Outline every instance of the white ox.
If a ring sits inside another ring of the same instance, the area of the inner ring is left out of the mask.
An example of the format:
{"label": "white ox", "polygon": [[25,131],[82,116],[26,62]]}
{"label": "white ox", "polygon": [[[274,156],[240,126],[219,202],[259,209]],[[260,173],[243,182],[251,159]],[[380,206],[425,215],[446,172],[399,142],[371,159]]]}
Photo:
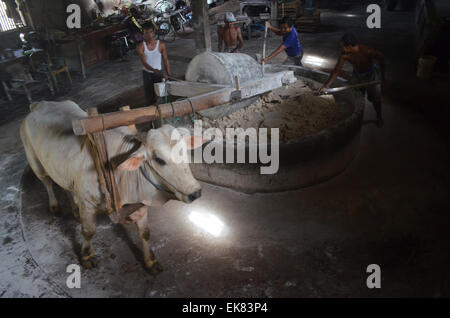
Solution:
{"label": "white ox", "polygon": [[[24,120],[19,130],[28,161],[35,174],[43,183],[48,191],[50,212],[58,212],[58,204],[52,187],[54,182],[70,193],[74,215],[81,221],[83,240],[81,254],[81,263],[86,269],[98,265],[90,242],[96,230],[96,214],[106,210],[104,197],[101,192],[95,165],[89,150],[86,136],[77,136],[73,133],[71,123],[74,118],[88,117],[78,105],[71,101],[55,102],[43,101],[29,105],[31,112]],[[120,163],[114,172],[123,205],[137,203],[146,204],[135,213],[138,234],[141,239],[145,266],[155,275],[163,269],[155,259],[149,247],[149,231],[147,214],[149,205],[161,205],[173,198],[189,203],[201,196],[201,187],[192,175],[188,163],[175,163],[172,159],[171,152],[173,148],[183,149],[181,142],[186,142],[184,149],[192,149],[193,139],[197,137],[178,134],[178,139],[172,140],[173,127],[168,125],[148,132],[143,142],[137,140],[129,127],[120,127],[104,132],[109,158]]]}

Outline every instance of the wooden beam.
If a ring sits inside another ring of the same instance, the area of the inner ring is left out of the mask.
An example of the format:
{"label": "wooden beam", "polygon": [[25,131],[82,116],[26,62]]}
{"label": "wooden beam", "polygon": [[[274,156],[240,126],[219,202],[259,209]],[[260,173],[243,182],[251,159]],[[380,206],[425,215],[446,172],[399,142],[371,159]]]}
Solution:
{"label": "wooden beam", "polygon": [[191,97],[203,94],[210,92],[227,87],[226,85],[208,84],[194,82],[180,81],[166,81],[168,82],[156,83],[154,84],[154,88],[157,96],[163,97],[167,95],[179,96],[186,97]]}
{"label": "wooden beam", "polygon": [[[191,97],[215,91],[224,88],[231,86],[226,85],[202,83],[195,82],[179,81],[175,82],[171,81],[166,81],[168,82],[155,83],[154,88],[157,96],[163,97],[167,95],[186,97]],[[266,82],[272,82],[274,89],[286,84],[289,84],[295,82],[295,77],[293,71],[280,71],[282,72],[269,73],[263,78],[249,81],[245,84],[257,85],[259,83],[264,86]]]}
{"label": "wooden beam", "polygon": [[[135,109],[123,112],[115,112],[89,117],[74,119],[72,122],[73,130],[76,135],[84,135],[90,133],[106,130],[121,126],[127,126],[151,121],[160,118],[158,117],[166,118],[183,115],[228,103],[232,101],[232,93],[237,90],[233,87],[226,87],[211,92],[171,103],[164,104],[157,106],[152,106]],[[258,95],[280,87],[284,84],[295,83],[295,78],[292,71],[285,71],[267,75],[263,78],[245,82],[240,84],[240,96],[243,99]]]}
{"label": "wooden beam", "polygon": [[[121,126],[127,126],[151,121],[159,118],[160,114],[162,118],[166,118],[175,116],[179,116],[191,113],[193,110],[198,111],[214,106],[222,105],[230,101],[230,95],[234,88],[225,88],[214,92],[167,104],[158,105],[159,111],[156,106],[152,106],[135,109],[124,112],[113,112],[91,117],[80,118],[72,120],[72,125],[75,135],[84,135],[90,133],[106,130]],[[174,114],[172,109],[175,109]]]}
{"label": "wooden beam", "polygon": [[208,5],[206,0],[191,0],[191,6],[193,14],[193,19],[192,23],[194,30],[194,36],[197,54],[198,53],[206,51],[211,51],[211,39],[209,19],[208,10]]}

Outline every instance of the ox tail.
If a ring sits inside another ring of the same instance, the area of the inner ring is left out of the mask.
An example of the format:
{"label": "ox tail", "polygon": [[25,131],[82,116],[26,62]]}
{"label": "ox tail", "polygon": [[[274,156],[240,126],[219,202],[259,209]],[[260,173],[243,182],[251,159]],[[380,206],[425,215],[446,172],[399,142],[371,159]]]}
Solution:
{"label": "ox tail", "polygon": [[38,102],[33,102],[29,105],[30,111],[31,112],[33,112],[38,104],[40,103]]}

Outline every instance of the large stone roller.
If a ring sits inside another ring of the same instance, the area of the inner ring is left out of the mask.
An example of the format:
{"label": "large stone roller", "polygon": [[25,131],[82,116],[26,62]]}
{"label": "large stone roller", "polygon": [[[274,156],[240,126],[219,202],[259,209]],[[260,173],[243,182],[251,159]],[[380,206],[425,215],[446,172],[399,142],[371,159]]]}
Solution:
{"label": "large stone roller", "polygon": [[246,54],[238,53],[228,53],[204,52],[194,57],[189,64],[185,76],[186,81],[193,82],[197,82],[213,84],[234,85],[236,75],[241,83],[250,80],[263,78],[261,66],[253,58]]}

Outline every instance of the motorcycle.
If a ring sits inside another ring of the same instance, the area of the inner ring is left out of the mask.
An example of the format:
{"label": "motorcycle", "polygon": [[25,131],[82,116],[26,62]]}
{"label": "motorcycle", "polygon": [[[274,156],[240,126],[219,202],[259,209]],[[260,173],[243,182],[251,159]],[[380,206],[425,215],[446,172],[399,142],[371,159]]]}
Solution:
{"label": "motorcycle", "polygon": [[[192,14],[191,8],[184,3],[184,1],[177,1],[175,11],[168,10],[164,12],[160,12],[155,15],[151,20],[154,24],[157,32],[158,39],[163,40],[167,42],[172,42],[175,40],[177,33],[181,33],[185,31],[185,27],[191,26]],[[183,4],[185,5],[180,5],[180,3]]]}
{"label": "motorcycle", "polygon": [[180,6],[177,10],[171,13],[170,17],[170,21],[176,32],[184,32],[185,30],[185,26],[191,26],[192,14],[191,8],[189,6],[185,5],[184,6]]}
{"label": "motorcycle", "polygon": [[157,38],[166,42],[171,42],[175,41],[176,33],[170,21],[170,15],[166,13],[162,12],[157,14],[152,18],[150,20],[153,24],[155,27]]}

